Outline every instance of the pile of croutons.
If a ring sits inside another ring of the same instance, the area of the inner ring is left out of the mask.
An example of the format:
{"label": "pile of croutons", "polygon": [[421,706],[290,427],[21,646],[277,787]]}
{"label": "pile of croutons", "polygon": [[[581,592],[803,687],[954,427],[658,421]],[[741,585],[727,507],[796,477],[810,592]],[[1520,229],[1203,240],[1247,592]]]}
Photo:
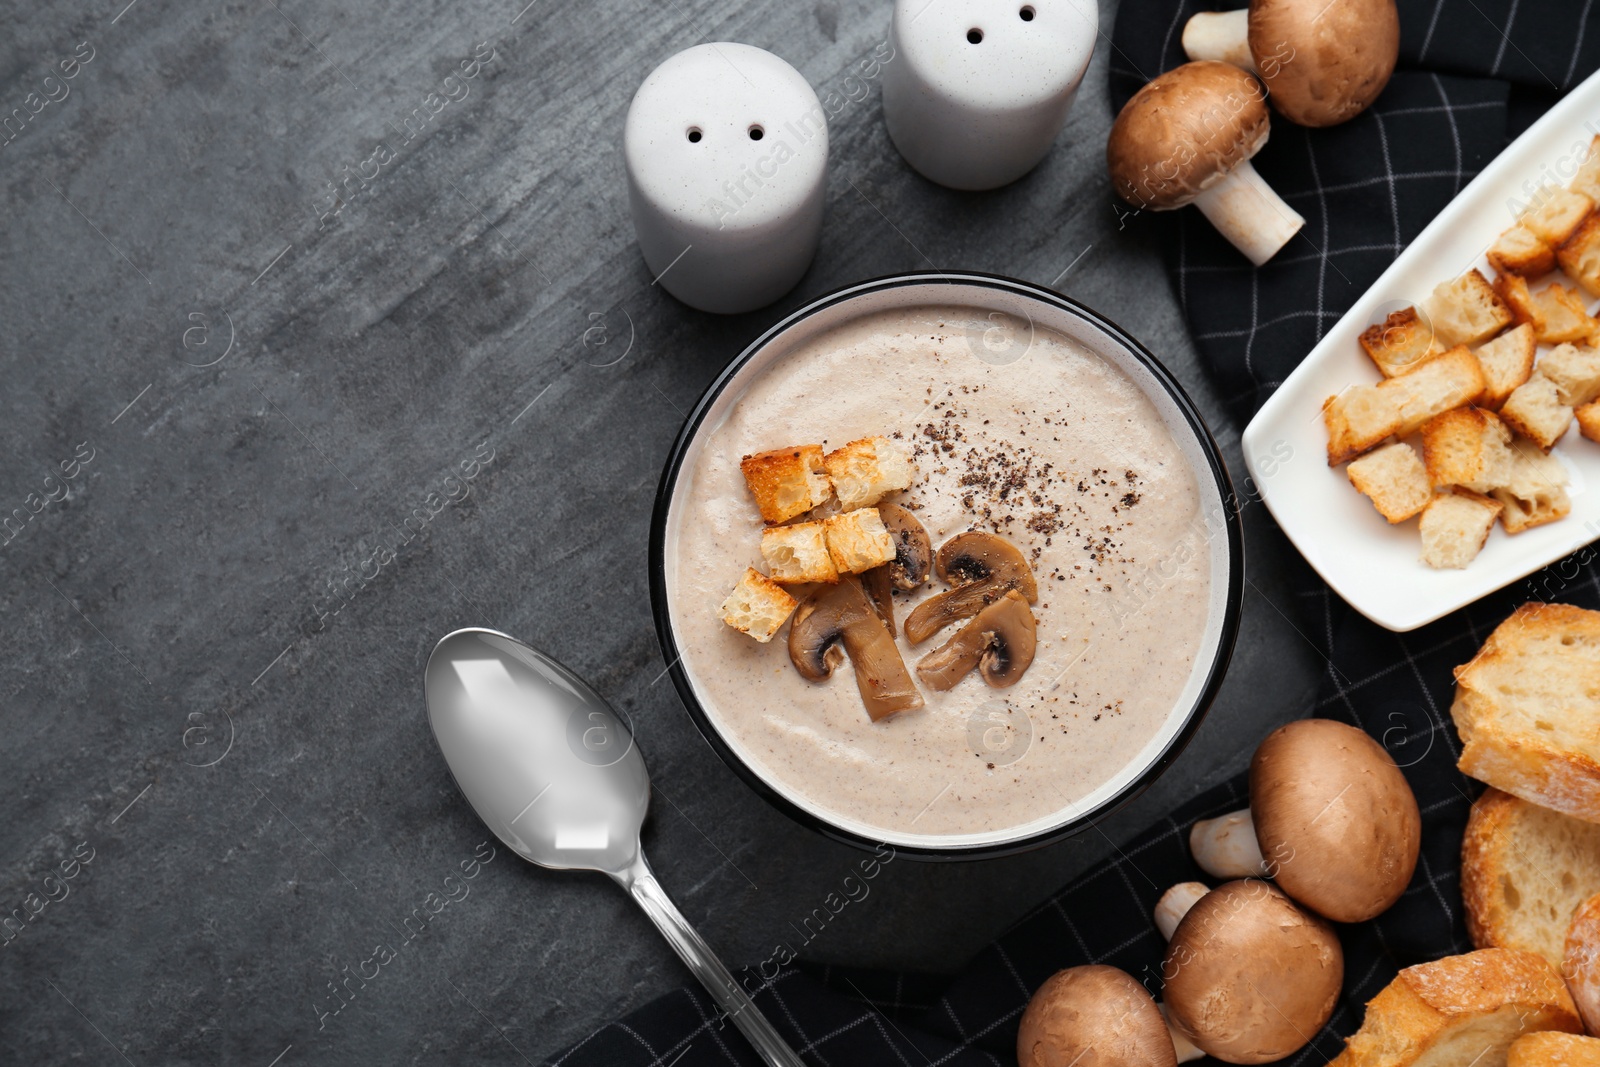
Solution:
{"label": "pile of croutons", "polygon": [[[1419,305],[1396,312],[1364,331],[1359,342],[1384,378],[1375,385],[1354,385],[1323,403],[1330,467],[1348,462],[1348,478],[1391,524],[1419,517],[1423,564],[1437,568],[1464,568],[1479,554],[1497,520],[1509,535],[1563,518],[1571,512],[1566,470],[1549,452],[1576,420],[1583,436],[1600,442],[1600,321],[1588,314],[1580,289],[1543,278],[1557,268],[1592,297],[1600,294],[1600,136],[1596,138],[1571,185],[1542,187],[1514,226],[1499,236],[1486,255],[1498,276],[1492,284],[1477,268],[1440,285]],[[1421,456],[1411,442],[1420,439]]]}
{"label": "pile of croutons", "polygon": [[[770,641],[799,604],[784,586],[838,582],[841,574],[862,573],[894,560],[897,548],[875,504],[889,493],[909,488],[915,473],[907,450],[890,438],[877,436],[858,440],[827,453],[816,444],[777,449],[743,457],[740,467],[766,527],[762,530],[760,550],[769,574],[750,567],[721,606],[722,618],[730,626],[764,643]],[[809,521],[789,522],[808,513]]]}

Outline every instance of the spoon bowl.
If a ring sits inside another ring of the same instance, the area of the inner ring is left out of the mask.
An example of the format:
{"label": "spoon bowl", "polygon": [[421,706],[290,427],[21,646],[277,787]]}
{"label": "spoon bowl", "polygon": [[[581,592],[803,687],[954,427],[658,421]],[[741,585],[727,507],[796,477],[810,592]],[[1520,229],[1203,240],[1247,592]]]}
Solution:
{"label": "spoon bowl", "polygon": [[802,1067],[802,1063],[661,888],[643,856],[639,835],[649,803],[649,782],[644,760],[627,725],[600,695],[559,662],[502,633],[471,627],[450,633],[437,644],[425,669],[425,687],[430,725],[455,781],[478,816],[508,848],[526,860],[547,868],[602,871],[627,890],[767,1063],[775,1067]]}

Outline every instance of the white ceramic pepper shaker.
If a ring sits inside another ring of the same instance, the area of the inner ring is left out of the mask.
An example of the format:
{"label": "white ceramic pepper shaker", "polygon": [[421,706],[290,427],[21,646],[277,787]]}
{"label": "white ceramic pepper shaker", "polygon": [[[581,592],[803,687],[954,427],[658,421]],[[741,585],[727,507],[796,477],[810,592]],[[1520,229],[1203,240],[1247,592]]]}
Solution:
{"label": "white ceramic pepper shaker", "polygon": [[891,33],[895,59],[884,66],[883,107],[889,133],[899,151],[914,168],[935,183],[962,190],[990,189],[1012,182],[1034,167],[1048,151],[1064,123],[1099,36],[1096,0],[896,0]]}
{"label": "white ceramic pepper shaker", "polygon": [[823,213],[828,137],[825,114],[812,87],[790,64],[765,50],[737,43],[718,42],[694,46],[667,59],[647,76],[631,103],[624,129],[624,152],[635,231],[648,268],[662,286],[684,303],[705,311],[730,314],[752,310],[773,302],[794,286],[809,266],[818,244]]}

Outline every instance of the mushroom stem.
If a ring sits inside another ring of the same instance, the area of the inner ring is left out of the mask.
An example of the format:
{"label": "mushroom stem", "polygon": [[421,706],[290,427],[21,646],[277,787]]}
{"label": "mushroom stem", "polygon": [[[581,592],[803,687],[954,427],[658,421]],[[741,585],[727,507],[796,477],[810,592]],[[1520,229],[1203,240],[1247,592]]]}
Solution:
{"label": "mushroom stem", "polygon": [[1182,1033],[1172,1026],[1164,1005],[1158,1005],[1163,1018],[1167,1021],[1168,1032],[1174,1048],[1176,1062],[1181,1064],[1202,1058],[1206,1054],[1191,1042]]}
{"label": "mushroom stem", "polygon": [[1248,38],[1248,8],[1222,12],[1202,12],[1195,15],[1188,21],[1182,35],[1182,47],[1190,60],[1210,60],[1226,62],[1255,73],[1256,69]]}
{"label": "mushroom stem", "polygon": [[1191,852],[1197,864],[1207,873],[1219,879],[1228,879],[1268,875],[1269,871],[1259,845],[1250,810],[1244,809],[1215,819],[1198,821],[1193,827],[1190,836]]}
{"label": "mushroom stem", "polygon": [[1196,902],[1211,890],[1203,883],[1191,881],[1175,884],[1166,891],[1157,902],[1153,912],[1154,922],[1164,939],[1170,941],[1179,923]]}
{"label": "mushroom stem", "polygon": [[1196,197],[1194,203],[1201,209],[1217,230],[1258,267],[1270,260],[1304,225],[1305,219],[1278,196],[1258,173],[1249,160],[1239,163]]}

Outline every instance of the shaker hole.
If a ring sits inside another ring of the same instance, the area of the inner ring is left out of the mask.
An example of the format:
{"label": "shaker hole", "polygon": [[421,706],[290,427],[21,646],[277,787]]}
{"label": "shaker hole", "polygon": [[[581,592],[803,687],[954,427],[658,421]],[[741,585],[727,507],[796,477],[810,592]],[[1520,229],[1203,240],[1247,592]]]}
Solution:
{"label": "shaker hole", "polygon": [[754,124],[749,127],[749,136],[751,140],[760,141],[764,136],[764,128],[758,124]]}
{"label": "shaker hole", "polygon": [[696,127],[691,127],[687,132],[687,139],[692,143],[699,143],[702,139],[702,131]]}
{"label": "shaker hole", "polygon": [[978,28],[972,28],[966,33],[966,38],[970,43],[975,44],[981,43],[984,37],[983,31]]}
{"label": "shaker hole", "polygon": [[1034,6],[1028,5],[1022,7],[1019,12],[1020,18],[1024,21],[1031,21],[1035,18],[1036,12]]}

